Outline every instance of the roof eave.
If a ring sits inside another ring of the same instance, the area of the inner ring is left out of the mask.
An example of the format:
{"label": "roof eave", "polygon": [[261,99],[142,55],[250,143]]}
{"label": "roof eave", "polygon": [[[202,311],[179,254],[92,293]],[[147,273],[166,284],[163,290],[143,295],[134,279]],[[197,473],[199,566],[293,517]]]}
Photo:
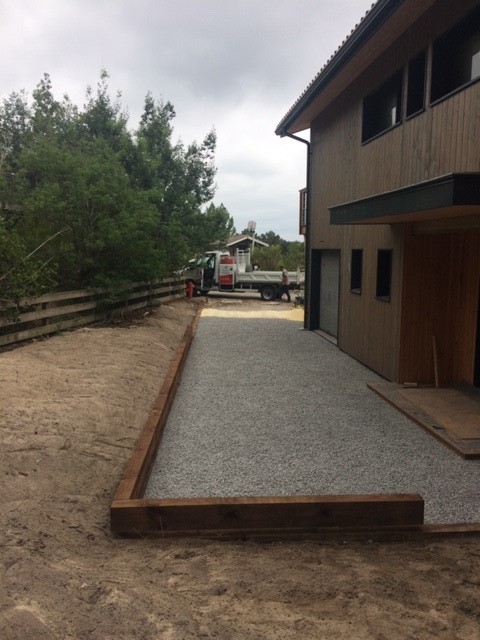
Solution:
{"label": "roof eave", "polygon": [[299,132],[309,127],[310,123],[303,122],[301,118],[304,111],[338,73],[342,69],[353,59],[355,55],[372,36],[389,18],[394,12],[405,0],[379,0],[372,7],[357,27],[333,56],[277,126],[275,133],[282,137]]}
{"label": "roof eave", "polygon": [[450,216],[467,216],[478,212],[480,205],[480,172],[449,174],[364,198],[358,200],[329,207],[330,213],[330,221],[331,225],[354,224],[387,224],[437,219]]}

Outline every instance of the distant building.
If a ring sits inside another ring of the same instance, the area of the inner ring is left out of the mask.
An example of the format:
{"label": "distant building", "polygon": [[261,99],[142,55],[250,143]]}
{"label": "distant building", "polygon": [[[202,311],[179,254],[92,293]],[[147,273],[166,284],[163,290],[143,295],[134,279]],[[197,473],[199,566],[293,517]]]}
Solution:
{"label": "distant building", "polygon": [[300,227],[306,237],[307,269],[305,327],[326,332],[336,340],[340,348],[391,381],[433,383],[437,374],[441,384],[467,382],[480,386],[480,9],[479,0],[378,0],[280,122],[275,133],[291,137],[309,128],[307,188],[300,192]]}
{"label": "distant building", "polygon": [[231,237],[227,239],[226,246],[231,255],[234,256],[237,250],[243,251],[250,250],[251,253],[255,246],[266,247],[270,246],[268,244],[255,238],[252,236],[244,234],[240,234]]}

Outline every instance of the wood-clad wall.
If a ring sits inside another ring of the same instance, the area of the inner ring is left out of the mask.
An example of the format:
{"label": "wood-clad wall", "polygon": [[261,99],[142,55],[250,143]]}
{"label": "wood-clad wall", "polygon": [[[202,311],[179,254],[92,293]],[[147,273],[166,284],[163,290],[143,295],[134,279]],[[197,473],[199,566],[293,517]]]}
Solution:
{"label": "wood-clad wall", "polygon": [[433,352],[433,337],[436,341],[440,384],[455,384],[464,381],[472,383],[474,368],[474,347],[476,339],[477,311],[480,277],[480,232],[414,236],[408,228],[406,232],[406,244],[404,270],[404,294],[402,314],[401,353],[399,372],[399,382],[435,383]]}
{"label": "wood-clad wall", "polygon": [[[330,225],[329,207],[407,186],[453,172],[480,172],[480,82],[476,82],[433,106],[428,105],[424,111],[367,143],[361,143],[362,99],[387,77],[403,66],[442,30],[437,21],[448,15],[448,3],[442,2],[443,10],[425,17],[429,23],[415,25],[400,43],[393,43],[389,54],[378,60],[359,79],[356,83],[316,119],[311,130],[312,151],[311,170],[311,245],[313,249],[341,249],[340,300],[338,343],[340,347],[385,377],[393,380],[413,374],[408,357],[400,362],[400,336],[402,295],[403,235],[403,225]],[[409,269],[416,261],[417,250],[431,252],[432,263],[439,262],[439,272],[444,273],[446,266],[440,263],[446,241],[452,253],[448,278],[460,277],[460,271],[455,271],[456,252],[467,251],[472,241],[468,234],[449,235],[449,241],[431,237],[423,240],[408,241],[407,247],[414,252],[409,263]],[[393,249],[392,298],[388,303],[375,299],[376,249]],[[361,295],[351,294],[349,266],[351,251],[363,248],[363,283]],[[468,345],[456,336],[465,352],[462,356],[445,340],[445,349],[455,361],[455,376],[464,378],[471,367],[472,343]],[[426,355],[422,359],[430,364],[418,374],[427,378],[431,376],[431,357]],[[457,331],[460,324],[448,318],[447,332]],[[463,302],[458,298],[462,313],[470,318],[473,307],[463,308]],[[465,266],[474,270],[475,259],[470,255]],[[438,290],[439,281],[430,283],[440,298],[445,294]],[[463,292],[462,299],[473,296],[471,290]],[[424,331],[431,331],[426,320]],[[416,278],[408,271],[411,283]],[[431,349],[426,343],[422,348]]]}
{"label": "wood-clad wall", "polygon": [[[329,235],[343,232],[329,227],[328,207],[392,190],[454,172],[480,172],[480,85],[479,81],[426,110],[366,144],[361,144],[361,102],[337,104],[334,115],[326,115],[316,122],[312,132],[312,171],[314,240],[322,240],[322,234],[328,231]],[[322,208],[322,215],[317,215]]]}

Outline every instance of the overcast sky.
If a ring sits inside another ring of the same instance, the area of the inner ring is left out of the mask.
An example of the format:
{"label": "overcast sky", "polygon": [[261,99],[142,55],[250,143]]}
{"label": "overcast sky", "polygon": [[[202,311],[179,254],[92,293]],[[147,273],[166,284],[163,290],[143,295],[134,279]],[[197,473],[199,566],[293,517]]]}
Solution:
{"label": "overcast sky", "polygon": [[66,93],[79,107],[84,104],[86,86],[96,87],[102,67],[108,71],[112,98],[120,91],[123,106],[129,110],[131,128],[137,127],[146,94],[150,91],[156,99],[171,102],[175,107],[174,140],[181,139],[186,145],[196,139],[199,143],[213,127],[217,133],[217,189],[214,204],[223,203],[234,218],[238,232],[251,220],[256,221],[258,234],[271,230],[288,240],[298,240],[298,190],[305,185],[305,144],[274,136],[276,125],[371,6],[373,0],[0,0],[0,99],[23,88],[30,94],[45,72],[51,76],[55,94],[60,98]]}

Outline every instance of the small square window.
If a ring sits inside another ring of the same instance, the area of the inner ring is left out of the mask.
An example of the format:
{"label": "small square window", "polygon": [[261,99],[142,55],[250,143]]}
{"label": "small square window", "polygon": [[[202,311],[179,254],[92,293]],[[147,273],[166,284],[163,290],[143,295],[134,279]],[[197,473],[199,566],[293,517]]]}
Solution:
{"label": "small square window", "polygon": [[363,250],[359,249],[352,249],[351,255],[350,276],[350,290],[351,292],[360,294],[362,287],[362,278],[363,256]]}
{"label": "small square window", "polygon": [[392,260],[392,250],[382,250],[377,251],[377,263],[376,286],[376,297],[382,300],[389,301],[391,294],[391,282]]}

